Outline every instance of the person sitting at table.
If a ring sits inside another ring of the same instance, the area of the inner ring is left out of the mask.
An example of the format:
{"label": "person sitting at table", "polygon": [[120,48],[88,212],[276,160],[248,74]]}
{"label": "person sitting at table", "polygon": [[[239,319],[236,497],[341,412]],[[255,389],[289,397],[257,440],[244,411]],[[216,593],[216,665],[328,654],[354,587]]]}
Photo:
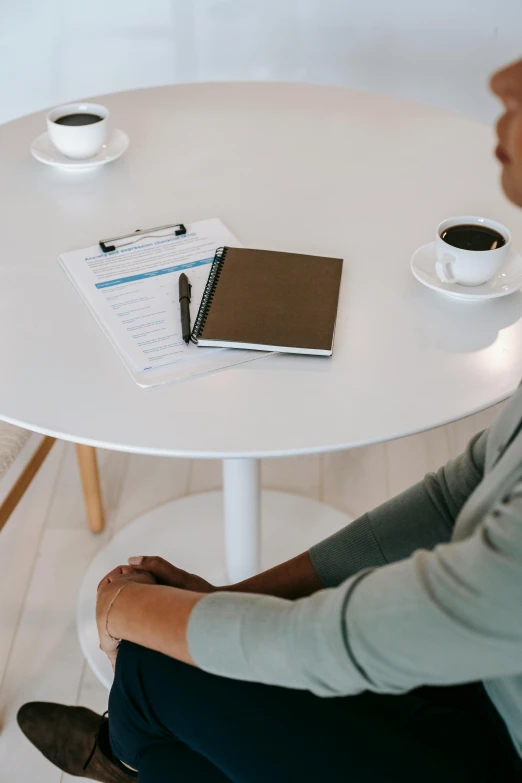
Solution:
{"label": "person sitting at table", "polygon": [[[288,562],[236,585],[218,588],[156,557],[133,557],[102,580],[97,594],[97,620],[101,646],[115,667],[107,720],[84,708],[37,702],[24,705],[17,716],[22,731],[49,760],[68,773],[108,783],[185,781],[193,783],[254,783],[306,781],[504,782],[522,779],[522,387],[490,429],[474,437],[464,453],[419,483]],[[495,74],[491,86],[507,108],[498,125],[503,189],[510,200],[522,207],[522,60]]]}

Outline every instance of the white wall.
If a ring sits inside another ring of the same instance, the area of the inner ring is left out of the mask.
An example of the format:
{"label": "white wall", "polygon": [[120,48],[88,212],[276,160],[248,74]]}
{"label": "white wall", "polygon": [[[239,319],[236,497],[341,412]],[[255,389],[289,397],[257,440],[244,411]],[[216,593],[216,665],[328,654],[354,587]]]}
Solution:
{"label": "white wall", "polygon": [[486,87],[488,74],[501,64],[522,55],[522,0],[285,0],[0,0],[0,122],[50,105],[76,98],[122,89],[164,83],[209,80],[291,80],[352,86],[389,92],[445,106],[489,122],[498,110]]}

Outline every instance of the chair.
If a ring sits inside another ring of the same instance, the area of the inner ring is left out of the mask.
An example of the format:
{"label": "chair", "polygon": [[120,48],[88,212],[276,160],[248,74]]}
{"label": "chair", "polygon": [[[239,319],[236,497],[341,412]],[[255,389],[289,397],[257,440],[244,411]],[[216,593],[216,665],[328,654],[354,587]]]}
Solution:
{"label": "chair", "polygon": [[[105,525],[95,447],[76,444],[77,456],[90,530],[94,533],[98,533],[102,531]],[[29,461],[0,505],[0,532],[26,491],[56,440],[52,437],[46,435],[42,440]],[[31,433],[25,429],[0,421],[0,479],[4,476],[29,439]]]}

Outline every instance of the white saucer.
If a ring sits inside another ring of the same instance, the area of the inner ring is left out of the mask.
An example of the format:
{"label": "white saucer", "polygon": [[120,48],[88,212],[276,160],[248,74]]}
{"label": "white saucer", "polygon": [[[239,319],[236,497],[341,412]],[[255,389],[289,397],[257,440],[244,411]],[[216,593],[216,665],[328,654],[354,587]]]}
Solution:
{"label": "white saucer", "polygon": [[52,143],[47,132],[42,134],[34,140],[30,148],[33,156],[42,163],[68,170],[81,170],[103,165],[120,157],[126,150],[129,144],[129,138],[125,132],[116,128],[107,142],[96,155],[90,158],[80,160],[68,158],[56,149]]}
{"label": "white saucer", "polygon": [[454,283],[444,283],[438,277],[435,270],[436,257],[435,252],[435,241],[434,241],[419,248],[412,257],[411,264],[411,271],[417,280],[428,287],[452,298],[470,301],[480,301],[505,296],[522,289],[522,258],[520,254],[512,251],[505,265],[500,272],[489,281],[479,286],[465,286]]}

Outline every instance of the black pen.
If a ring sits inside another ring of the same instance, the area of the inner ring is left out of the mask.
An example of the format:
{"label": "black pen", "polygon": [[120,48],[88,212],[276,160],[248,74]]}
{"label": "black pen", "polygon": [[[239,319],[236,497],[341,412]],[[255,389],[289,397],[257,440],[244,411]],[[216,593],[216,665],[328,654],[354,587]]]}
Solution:
{"label": "black pen", "polygon": [[191,300],[191,286],[186,275],[181,272],[179,279],[179,298],[181,318],[182,337],[186,344],[190,343],[191,334],[190,313],[190,309],[189,305]]}

